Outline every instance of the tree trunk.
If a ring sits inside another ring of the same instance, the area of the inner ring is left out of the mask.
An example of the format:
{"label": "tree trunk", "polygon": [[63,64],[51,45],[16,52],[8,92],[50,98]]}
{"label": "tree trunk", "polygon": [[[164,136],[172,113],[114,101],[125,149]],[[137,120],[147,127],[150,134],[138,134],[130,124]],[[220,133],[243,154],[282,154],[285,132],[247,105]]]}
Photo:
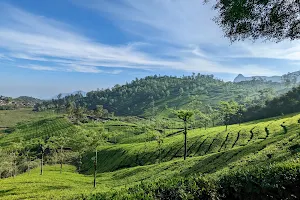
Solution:
{"label": "tree trunk", "polygon": [[13,176],[15,179],[16,175],[16,166],[17,168],[16,159],[16,154],[14,153],[15,154],[13,164]]}
{"label": "tree trunk", "polygon": [[186,160],[187,154],[187,125],[185,120],[184,123],[184,138],[185,136],[184,141],[184,160]]}
{"label": "tree trunk", "polygon": [[30,162],[29,155],[27,155],[27,170],[29,175],[30,173],[30,163],[29,165]]}
{"label": "tree trunk", "polygon": [[78,173],[79,171],[80,173],[82,161],[82,156],[80,154],[79,159]]}
{"label": "tree trunk", "polygon": [[96,188],[96,181],[97,167],[97,149],[95,152],[94,166],[94,188]]}
{"label": "tree trunk", "polygon": [[60,163],[60,174],[62,174],[62,169],[63,161],[62,148],[61,146],[60,152],[61,156]]}
{"label": "tree trunk", "polygon": [[42,152],[41,160],[41,164],[40,175],[43,175],[43,158],[44,156]]}
{"label": "tree trunk", "polygon": [[159,142],[159,165],[161,162],[161,144]]}

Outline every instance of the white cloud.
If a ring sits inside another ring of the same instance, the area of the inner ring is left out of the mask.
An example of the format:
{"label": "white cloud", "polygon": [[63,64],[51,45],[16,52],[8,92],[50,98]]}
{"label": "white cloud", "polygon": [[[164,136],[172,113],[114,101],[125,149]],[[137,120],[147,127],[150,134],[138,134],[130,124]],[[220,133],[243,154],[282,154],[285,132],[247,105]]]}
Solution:
{"label": "white cloud", "polygon": [[119,74],[124,71],[120,70],[113,70],[109,72],[108,73],[116,75],[117,74]]}
{"label": "white cloud", "polygon": [[[287,71],[287,66],[291,60],[300,60],[300,43],[296,41],[287,41],[279,43],[266,42],[258,41],[254,43],[248,41],[235,43],[231,45],[228,39],[224,38],[221,29],[213,22],[212,18],[216,16],[216,12],[212,10],[212,4],[204,5],[198,0],[167,0],[163,1],[157,0],[142,1],[138,0],[123,0],[122,3],[115,3],[114,1],[106,0],[99,1],[95,0],[88,0],[83,3],[77,0],[72,0],[76,3],[102,13],[106,13],[110,19],[113,18],[115,23],[129,32],[137,34],[152,42],[162,42],[171,44],[177,46],[176,55],[180,60],[186,64],[195,63],[204,64],[207,66],[198,66],[196,71],[215,72],[222,72],[226,71],[230,73],[237,71],[240,73],[248,74],[261,75],[267,73],[282,73]],[[221,61],[230,59],[235,60],[235,58],[259,58],[282,59],[287,60],[287,65],[276,71],[268,69],[269,67],[263,63],[255,63],[256,68],[249,69],[246,67],[253,67],[253,63],[237,65],[234,67],[224,66]],[[186,66],[185,70],[195,69],[195,67]],[[210,48],[211,51],[200,50],[206,47]],[[163,52],[166,54],[174,54],[174,50],[170,52]],[[182,68],[179,63],[176,68]],[[187,56],[187,52],[194,54]]]}
{"label": "white cloud", "polygon": [[59,23],[40,16],[36,16],[5,4],[1,4],[0,13],[0,41],[1,39],[0,48],[6,49],[6,55],[12,58],[23,59],[34,61],[43,61],[52,63],[60,66],[65,65],[65,67],[71,71],[86,72],[96,73],[101,72],[96,66],[150,69],[164,66],[169,67],[175,62],[152,57],[148,54],[135,49],[141,45],[141,43],[118,46],[110,46],[94,42],[88,38],[71,31],[67,29]]}
{"label": "white cloud", "polygon": [[[8,58],[18,60],[22,59],[34,64],[21,66],[37,70],[47,70],[70,71],[89,73],[106,73],[100,67],[142,69],[146,70],[171,69],[210,73],[226,73],[235,74],[242,73],[246,75],[271,75],[282,73],[282,70],[271,70],[262,63],[233,65],[223,64],[223,60],[247,57],[262,58],[278,58],[290,60],[300,60],[300,43],[283,43],[266,45],[262,43],[254,44],[246,42],[230,45],[227,39],[222,36],[222,32],[212,20],[215,14],[211,9],[211,5],[204,5],[198,0],[192,0],[188,2],[181,0],[167,0],[163,1],[155,0],[148,1],[132,0],[125,0],[121,3],[105,0],[100,1],[88,0],[83,5],[97,10],[102,13],[106,13],[110,19],[114,19],[114,22],[126,30],[144,37],[146,40],[117,46],[101,44],[85,36],[82,31],[63,23],[40,16],[35,15],[6,4],[0,4],[0,50],[6,50],[0,55],[0,59]],[[122,71],[113,69],[108,73],[117,74]],[[33,62],[45,62],[45,65],[37,65]],[[20,66],[20,61],[15,61],[17,66]],[[143,51],[150,47],[152,51]],[[207,47],[213,49],[208,52]]]}
{"label": "white cloud", "polygon": [[205,43],[209,41],[220,42],[229,44],[222,36],[222,32],[216,24],[212,20],[216,13],[211,8],[212,4],[204,5],[198,0],[167,0],[163,1],[157,0],[150,0],[146,1],[136,0],[123,0],[122,3],[109,0],[104,0],[100,1],[96,0],[90,0],[84,1],[74,0],[74,2],[86,7],[97,10],[103,13],[109,13],[109,18],[113,17],[118,25],[130,32],[145,36],[148,38],[167,41],[173,44],[179,44],[192,45],[201,43]]}
{"label": "white cloud", "polygon": [[57,71],[57,69],[52,67],[45,66],[35,65],[22,65],[18,66],[18,67],[22,68],[35,70],[40,71]]}

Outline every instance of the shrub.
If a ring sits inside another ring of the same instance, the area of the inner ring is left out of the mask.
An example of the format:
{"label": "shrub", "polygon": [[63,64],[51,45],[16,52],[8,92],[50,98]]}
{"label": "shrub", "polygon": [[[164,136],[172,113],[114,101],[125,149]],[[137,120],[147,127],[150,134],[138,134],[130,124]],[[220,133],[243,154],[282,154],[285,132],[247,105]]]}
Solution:
{"label": "shrub", "polygon": [[258,167],[250,169],[233,172],[222,177],[220,179],[218,182],[218,193],[225,199],[241,199],[245,200],[249,199],[296,199],[300,197],[300,166],[291,164],[281,164],[283,165],[271,166],[260,168]]}
{"label": "shrub", "polygon": [[156,199],[177,200],[190,199],[213,200],[236,200],[234,199],[249,200],[284,199],[299,199],[300,195],[300,167],[299,163],[284,163],[286,164],[272,165],[265,167],[260,167],[248,168],[236,171],[228,172],[217,176],[205,175],[172,178],[168,180],[158,180],[154,182],[143,182],[140,184],[127,189],[106,193],[101,193],[86,197],[81,198],[93,200],[101,199],[138,199],[149,200]]}

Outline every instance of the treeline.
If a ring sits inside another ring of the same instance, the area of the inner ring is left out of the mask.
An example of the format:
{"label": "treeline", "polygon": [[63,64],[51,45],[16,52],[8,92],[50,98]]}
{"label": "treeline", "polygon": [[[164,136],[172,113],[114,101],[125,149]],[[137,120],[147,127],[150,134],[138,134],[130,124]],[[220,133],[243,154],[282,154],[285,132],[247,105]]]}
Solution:
{"label": "treeline", "polygon": [[220,100],[234,100],[240,103],[243,102],[249,104],[258,103],[262,104],[265,100],[256,98],[261,90],[269,89],[268,94],[273,97],[286,88],[284,83],[265,82],[262,80],[255,80],[239,83],[225,82],[221,80],[215,79],[213,75],[209,75],[193,74],[194,75],[181,77],[171,76],[150,76],[140,79],[136,79],[131,82],[124,85],[116,85],[110,89],[99,89],[95,91],[88,92],[85,98],[80,94],[71,95],[63,98],[59,95],[57,99],[36,104],[35,109],[37,111],[48,109],[56,109],[66,107],[67,102],[75,102],[75,104],[90,110],[94,110],[97,105],[101,105],[110,112],[113,112],[118,115],[133,116],[148,114],[154,116],[166,106],[179,109],[189,102],[192,96],[198,96],[204,104],[212,104],[217,105]]}
{"label": "treeline", "polygon": [[250,121],[267,118],[279,116],[297,112],[300,112],[300,86],[294,88],[290,91],[278,97],[276,97],[270,100],[268,100],[263,104],[259,104],[252,106],[251,106],[246,110],[244,110],[242,114],[243,116],[243,121]]}

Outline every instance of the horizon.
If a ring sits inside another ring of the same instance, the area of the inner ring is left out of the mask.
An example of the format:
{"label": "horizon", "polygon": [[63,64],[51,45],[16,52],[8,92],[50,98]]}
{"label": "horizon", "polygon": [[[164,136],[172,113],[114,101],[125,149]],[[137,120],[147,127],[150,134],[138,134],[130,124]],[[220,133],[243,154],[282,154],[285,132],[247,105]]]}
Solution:
{"label": "horizon", "polygon": [[[48,100],[55,99],[59,94],[63,94],[61,95],[66,96],[77,93],[86,93],[98,90],[99,89],[110,89],[119,83],[114,84],[114,85],[107,87],[98,88],[86,91],[82,90],[66,91],[60,92],[47,97],[42,97],[42,98],[34,96],[26,95],[7,96],[0,94],[0,95],[8,97],[16,98],[24,96],[30,97],[42,100]],[[244,74],[239,74],[231,80],[227,80],[221,79],[213,74],[202,74],[205,75],[213,75],[214,77],[214,79],[218,79],[225,82],[233,82],[234,84],[234,79],[241,75],[246,78],[248,78],[249,77],[242,75]],[[181,78],[184,76],[190,76],[195,72],[191,72],[193,73],[182,75],[176,76],[177,78]],[[159,74],[156,74],[152,75],[147,75],[150,76],[156,76],[154,75],[161,76],[173,76],[171,75],[165,75]],[[120,85],[123,85],[129,83],[137,78],[136,76],[135,78],[127,82],[127,81],[124,83]],[[272,76],[260,76],[263,77],[274,77]],[[148,76],[143,77],[139,78],[140,79],[146,78]],[[282,76],[280,75],[273,75],[276,76]],[[254,75],[253,77],[255,77]]]}
{"label": "horizon", "polygon": [[281,75],[299,70],[300,58],[300,43],[296,41],[285,41],[278,43],[259,41],[254,43],[248,40],[231,44],[229,39],[223,37],[223,32],[212,19],[216,14],[210,4],[204,5],[197,0],[193,0],[188,3],[181,0],[159,2],[154,0],[143,2],[136,0],[123,0],[118,3],[105,0],[100,1],[90,0],[84,2],[77,0],[53,1],[49,2],[0,0],[0,60],[1,64],[0,79],[0,95],[15,97],[22,96],[30,96],[42,99],[50,98],[60,93],[70,93],[81,90],[86,92],[102,88],[110,88],[117,84],[124,84],[136,78],[141,78],[157,74],[177,76],[188,75],[192,73],[213,74],[216,78],[231,82],[239,74],[246,76],[272,76]]}

